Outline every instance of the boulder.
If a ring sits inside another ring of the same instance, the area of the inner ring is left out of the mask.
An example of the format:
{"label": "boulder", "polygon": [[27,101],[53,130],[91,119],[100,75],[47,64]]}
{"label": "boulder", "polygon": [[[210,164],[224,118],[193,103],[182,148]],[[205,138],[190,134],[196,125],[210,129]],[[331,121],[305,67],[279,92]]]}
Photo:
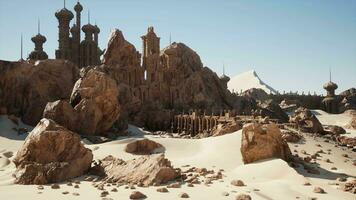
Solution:
{"label": "boulder", "polygon": [[119,116],[120,112],[120,107],[118,101],[118,91],[116,82],[107,75],[106,74],[95,69],[90,69],[89,71],[85,72],[82,78],[81,78],[75,83],[70,100],[70,104],[62,100],[48,103],[44,112],[43,116],[51,119],[73,131],[77,132],[84,135],[105,135],[105,132],[110,129]]}
{"label": "boulder", "polygon": [[43,111],[47,103],[53,101],[60,99],[69,99],[74,84],[79,77],[79,69],[75,65],[68,61],[59,59],[53,60],[50,59],[33,62],[35,63],[23,62],[18,62],[0,61],[0,108],[6,109],[7,114],[13,114],[21,118],[24,123],[34,126],[38,123],[42,116]]}
{"label": "boulder", "polygon": [[19,184],[46,184],[64,181],[82,175],[90,168],[93,157],[92,151],[84,147],[78,135],[57,124],[53,121],[48,119],[42,119],[27,137],[23,145],[17,153],[13,161],[17,167],[14,175],[16,179],[15,182]]}
{"label": "boulder", "polygon": [[347,131],[343,128],[339,126],[333,125],[328,125],[330,126],[326,126],[325,130],[325,134],[326,133],[334,135],[339,135],[347,133],[345,132]]}
{"label": "boulder", "polygon": [[171,165],[170,161],[165,158],[163,154],[155,154],[149,155],[141,156],[131,160],[126,161],[116,158],[112,156],[108,156],[101,160],[99,165],[92,170],[100,175],[104,174],[106,182],[113,182],[127,184],[135,184],[143,186],[160,185],[166,183],[175,179],[180,176],[180,172],[174,169]]}
{"label": "boulder", "polygon": [[275,119],[282,123],[284,123],[288,122],[289,118],[288,116],[282,109],[279,105],[272,100],[268,100],[264,102],[259,104],[258,105],[258,114],[263,117],[268,117],[271,119]]}
{"label": "boulder", "polygon": [[336,141],[339,145],[344,146],[356,147],[356,137],[350,138],[352,137],[341,136],[337,136],[336,139]]}
{"label": "boulder", "polygon": [[241,96],[243,96],[255,99],[257,101],[262,102],[266,101],[269,97],[269,96],[263,89],[259,88],[252,88],[250,89],[249,89],[243,92]]}
{"label": "boulder", "polygon": [[241,152],[243,157],[243,161],[245,164],[253,162],[260,160],[271,158],[279,158],[288,161],[290,160],[292,155],[287,143],[282,139],[280,130],[276,124],[267,124],[263,125],[256,123],[247,124],[243,127],[241,141]]}
{"label": "boulder", "polygon": [[318,133],[323,134],[324,132],[323,126],[313,113],[309,110],[302,107],[299,107],[295,112],[293,116],[290,120],[291,123],[296,123],[296,124],[301,131],[311,133]]}
{"label": "boulder", "polygon": [[282,134],[282,139],[286,141],[287,142],[296,143],[300,141],[303,137],[303,136],[295,132],[289,131],[283,131]]}
{"label": "boulder", "polygon": [[141,139],[143,140],[138,140],[130,143],[126,145],[125,150],[125,151],[129,153],[136,154],[147,155],[159,152],[161,152],[160,150],[165,148],[162,145],[154,141],[147,139]]}
{"label": "boulder", "polygon": [[212,136],[219,136],[235,132],[241,129],[241,124],[235,121],[232,121],[225,124],[219,124],[217,128],[218,129],[213,130]]}

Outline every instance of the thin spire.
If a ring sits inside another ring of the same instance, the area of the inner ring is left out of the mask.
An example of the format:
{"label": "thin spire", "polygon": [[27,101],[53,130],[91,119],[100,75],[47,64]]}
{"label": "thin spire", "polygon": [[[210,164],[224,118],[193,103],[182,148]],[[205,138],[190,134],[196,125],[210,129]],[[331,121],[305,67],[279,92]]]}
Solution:
{"label": "thin spire", "polygon": [[38,19],[38,34],[40,34],[40,19]]}
{"label": "thin spire", "polygon": [[329,67],[329,80],[331,83],[332,78],[331,80],[331,67]]}
{"label": "thin spire", "polygon": [[171,39],[171,34],[170,32],[169,41],[170,46],[172,44]]}
{"label": "thin spire", "polygon": [[225,66],[223,61],[223,75],[225,75]]}
{"label": "thin spire", "polygon": [[90,24],[90,10],[88,10],[88,24]]}
{"label": "thin spire", "polygon": [[23,59],[23,35],[21,32],[21,62]]}
{"label": "thin spire", "polygon": [[63,4],[64,2],[64,8],[66,8],[66,0],[64,0]]}

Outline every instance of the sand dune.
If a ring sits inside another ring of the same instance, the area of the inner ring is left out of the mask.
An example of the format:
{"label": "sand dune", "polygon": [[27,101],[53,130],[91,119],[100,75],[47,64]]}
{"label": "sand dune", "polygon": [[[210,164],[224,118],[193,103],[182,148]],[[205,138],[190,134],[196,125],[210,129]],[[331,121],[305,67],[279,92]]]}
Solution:
{"label": "sand dune", "polygon": [[[178,189],[168,189],[169,193],[162,193],[156,192],[157,187],[142,188],[138,186],[136,189],[147,195],[149,199],[179,199],[178,194],[184,191],[189,194],[190,199],[234,199],[237,194],[243,193],[248,194],[254,199],[297,199],[307,199],[312,196],[321,199],[355,199],[355,195],[342,191],[334,185],[328,185],[343,173],[356,177],[356,172],[350,161],[345,161],[341,154],[347,152],[351,158],[355,159],[355,153],[335,147],[331,144],[308,137],[298,145],[290,144],[291,149],[299,152],[303,149],[308,152],[313,153],[320,149],[332,149],[331,155],[323,155],[322,159],[328,158],[335,163],[320,162],[321,175],[312,176],[301,169],[296,170],[290,167],[283,160],[275,159],[244,165],[240,151],[241,131],[218,137],[199,139],[186,139],[162,138],[155,136],[144,135],[137,127],[130,126],[130,130],[135,136],[131,138],[122,138],[118,140],[102,144],[91,144],[87,140],[85,146],[93,150],[95,160],[100,159],[110,154],[123,159],[130,159],[137,156],[125,152],[124,148],[126,144],[136,139],[145,137],[160,143],[165,147],[165,154],[175,167],[181,167],[187,165],[217,170],[224,169],[224,175],[223,182],[216,181],[210,187],[202,184],[191,187],[184,185]],[[6,116],[0,116],[0,123],[0,189],[1,199],[81,199],[101,199],[100,192],[87,181],[82,181],[78,189],[64,183],[60,184],[60,189],[52,189],[48,186],[44,186],[44,190],[39,190],[33,185],[16,185],[12,183],[13,179],[11,175],[15,168],[14,164],[10,162],[13,157],[7,158],[3,154],[10,151],[15,152],[22,144],[24,136],[16,136],[16,132],[11,129],[15,126]],[[115,199],[127,199],[133,190],[119,187],[117,192],[110,192],[115,186],[106,187],[110,193],[108,197]],[[242,179],[247,186],[237,187],[230,184],[233,179]],[[328,194],[319,194],[313,193],[314,186],[321,186]],[[330,171],[331,166],[337,166],[338,170]],[[312,186],[304,186],[304,182],[310,182]],[[222,192],[228,192],[230,196],[223,196]],[[61,194],[66,190],[70,194]],[[315,145],[320,143],[322,148]],[[86,177],[79,177],[80,181]],[[79,196],[72,195],[79,192]]]}

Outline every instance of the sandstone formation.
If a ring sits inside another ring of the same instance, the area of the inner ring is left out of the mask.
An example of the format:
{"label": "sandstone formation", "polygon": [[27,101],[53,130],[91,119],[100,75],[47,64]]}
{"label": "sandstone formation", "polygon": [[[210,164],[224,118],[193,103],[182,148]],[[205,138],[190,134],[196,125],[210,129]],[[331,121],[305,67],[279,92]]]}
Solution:
{"label": "sandstone formation", "polygon": [[93,156],[92,152],[81,144],[80,138],[76,133],[72,132],[48,119],[42,119],[38,124],[31,132],[26,139],[24,144],[18,152],[13,161],[15,164],[17,169],[14,175],[16,179],[15,183],[24,184],[45,184],[63,181],[82,175],[90,168]]}
{"label": "sandstone formation", "polygon": [[336,136],[336,141],[339,145],[343,146],[356,147],[356,137],[350,138],[351,137],[342,136],[338,136],[337,138]]}
{"label": "sandstone formation", "polygon": [[[104,175],[106,181],[127,184],[135,184],[143,186],[160,185],[166,183],[175,179],[180,176],[180,172],[174,169],[171,165],[170,161],[165,158],[163,154],[155,154],[153,155],[148,155],[142,156],[132,160],[124,161],[120,159],[115,158],[112,156],[108,156],[101,160],[100,165],[95,167],[94,171],[100,175]],[[99,172],[102,171],[102,173]]]}
{"label": "sandstone formation", "polygon": [[343,128],[339,126],[334,125],[330,125],[326,127],[325,130],[326,133],[331,134],[336,136],[339,135],[347,133],[345,132],[347,131]]}
{"label": "sandstone formation", "polygon": [[84,73],[82,77],[75,83],[70,100],[70,104],[67,102],[62,100],[48,103],[44,112],[43,116],[51,119],[73,131],[86,135],[99,135],[104,134],[109,129],[110,129],[119,116],[120,108],[118,101],[118,93],[117,86],[114,80],[104,73],[94,69],[90,69]]}
{"label": "sandstone formation", "polygon": [[320,122],[310,110],[300,107],[295,111],[294,115],[290,120],[291,123],[296,123],[296,124],[300,130],[305,132],[312,133],[318,133],[323,134],[324,132],[324,130],[321,123]]}
{"label": "sandstone formation", "polygon": [[259,104],[258,107],[257,111],[260,116],[264,117],[268,117],[271,119],[276,119],[280,122],[284,122],[282,123],[288,122],[289,118],[287,114],[283,111],[279,105],[272,100],[268,100],[264,102]]}
{"label": "sandstone formation", "polygon": [[1,110],[6,110],[6,114],[13,114],[22,118],[22,121],[30,125],[36,125],[42,117],[42,114],[47,102],[54,101],[60,99],[69,99],[74,84],[79,77],[79,71],[77,67],[70,62],[62,60],[42,60],[34,63],[24,62],[16,62],[0,61],[0,106]]}
{"label": "sandstone formation", "polygon": [[243,127],[241,127],[242,125],[235,121],[233,121],[223,124],[219,124],[217,128],[213,131],[212,136],[219,136],[235,132],[241,129]]}
{"label": "sandstone formation", "polygon": [[126,145],[125,150],[125,151],[129,153],[136,154],[147,155],[155,153],[165,148],[162,145],[154,141],[147,139],[141,139],[143,140],[138,140],[130,143]]}
{"label": "sandstone formation", "polygon": [[253,162],[260,160],[271,158],[279,158],[288,161],[291,159],[291,152],[289,148],[287,143],[282,139],[280,129],[274,124],[269,124],[263,125],[255,123],[251,123],[244,126],[242,131],[241,146],[241,152],[243,157],[243,161],[245,164]]}
{"label": "sandstone formation", "polygon": [[252,88],[248,90],[247,90],[242,93],[242,97],[243,96],[255,99],[256,101],[263,102],[267,100],[268,100],[269,96],[263,89],[257,88]]}
{"label": "sandstone formation", "polygon": [[282,134],[282,139],[286,141],[287,142],[296,143],[300,141],[303,137],[301,134],[295,132],[289,131],[283,131]]}

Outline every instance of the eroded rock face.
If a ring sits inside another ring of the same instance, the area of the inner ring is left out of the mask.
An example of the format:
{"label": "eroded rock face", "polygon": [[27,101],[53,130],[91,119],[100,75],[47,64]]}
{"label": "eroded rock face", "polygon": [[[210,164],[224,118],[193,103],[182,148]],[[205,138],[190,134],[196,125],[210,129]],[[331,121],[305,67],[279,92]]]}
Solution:
{"label": "eroded rock face", "polygon": [[255,123],[251,123],[244,126],[242,131],[241,146],[241,152],[243,157],[243,161],[245,164],[253,162],[260,160],[271,158],[279,158],[288,161],[291,159],[291,152],[289,148],[287,143],[282,139],[280,129],[274,124],[267,124],[263,125]]}
{"label": "eroded rock face", "polygon": [[347,131],[343,128],[339,126],[334,125],[330,125],[325,128],[325,133],[328,133],[336,136],[339,135],[347,133],[345,132]]}
{"label": "eroded rock face", "polygon": [[299,134],[295,132],[289,131],[284,131],[286,132],[282,132],[282,139],[283,139],[287,142],[296,143],[298,142],[303,138],[302,135]]}
{"label": "eroded rock face", "polygon": [[143,186],[160,185],[168,182],[175,179],[180,176],[180,172],[174,169],[171,165],[169,160],[165,158],[163,154],[156,154],[150,155],[142,156],[132,160],[125,161],[116,158],[112,156],[108,156],[101,160],[100,166],[96,166],[96,168],[100,167],[106,176],[105,180],[112,182],[122,183],[127,184],[135,184]]}
{"label": "eroded rock face", "polygon": [[17,153],[13,161],[17,168],[14,174],[16,178],[15,182],[19,184],[44,184],[58,182],[70,179],[82,175],[90,168],[93,157],[92,152],[81,144],[79,135],[76,134],[57,124],[53,121],[48,119],[42,119],[27,137],[24,144]]}
{"label": "eroded rock face", "polygon": [[106,74],[95,69],[91,69],[84,73],[83,77],[78,80],[75,85],[70,100],[70,104],[64,100],[48,103],[42,116],[47,117],[68,128],[81,134],[88,135],[98,135],[105,134],[106,130],[110,129],[119,116],[120,108],[118,101],[118,91],[116,82],[107,75]]}
{"label": "eroded rock face", "polygon": [[242,125],[237,123],[236,121],[234,121],[224,124],[219,125],[217,129],[212,133],[212,136],[219,136],[227,134],[232,133],[241,129],[242,127]]}
{"label": "eroded rock face", "polygon": [[336,141],[339,145],[343,146],[356,147],[356,137],[352,138],[344,136],[338,136],[337,138],[336,136]]}
{"label": "eroded rock face", "polygon": [[261,102],[265,101],[269,98],[267,93],[262,89],[258,88],[251,88],[251,89],[244,91],[242,95],[243,96],[255,99],[256,101],[260,101]]}
{"label": "eroded rock face", "polygon": [[147,155],[155,153],[158,151],[161,152],[159,151],[165,148],[160,144],[154,141],[148,139],[144,139],[142,140],[138,140],[130,143],[126,145],[125,150],[126,152],[136,154]]}
{"label": "eroded rock face", "polygon": [[282,109],[278,104],[271,100],[268,100],[264,102],[259,104],[258,106],[259,114],[260,115],[263,117],[268,117],[271,119],[276,119],[280,122],[284,122],[282,123],[288,122],[289,118],[288,116]]}
{"label": "eroded rock face", "polygon": [[69,99],[74,84],[79,77],[79,71],[77,67],[70,62],[63,60],[52,60],[42,60],[34,63],[24,62],[16,62],[0,61],[0,107],[4,110],[6,109],[7,114],[13,114],[22,118],[25,123],[33,126],[37,124],[42,117],[42,114],[47,102],[54,101],[60,99]]}
{"label": "eroded rock face", "polygon": [[299,129],[305,132],[312,133],[318,133],[323,134],[324,132],[324,130],[321,123],[320,122],[316,117],[310,110],[301,107],[296,110],[294,115],[290,120],[291,123],[296,123]]}

